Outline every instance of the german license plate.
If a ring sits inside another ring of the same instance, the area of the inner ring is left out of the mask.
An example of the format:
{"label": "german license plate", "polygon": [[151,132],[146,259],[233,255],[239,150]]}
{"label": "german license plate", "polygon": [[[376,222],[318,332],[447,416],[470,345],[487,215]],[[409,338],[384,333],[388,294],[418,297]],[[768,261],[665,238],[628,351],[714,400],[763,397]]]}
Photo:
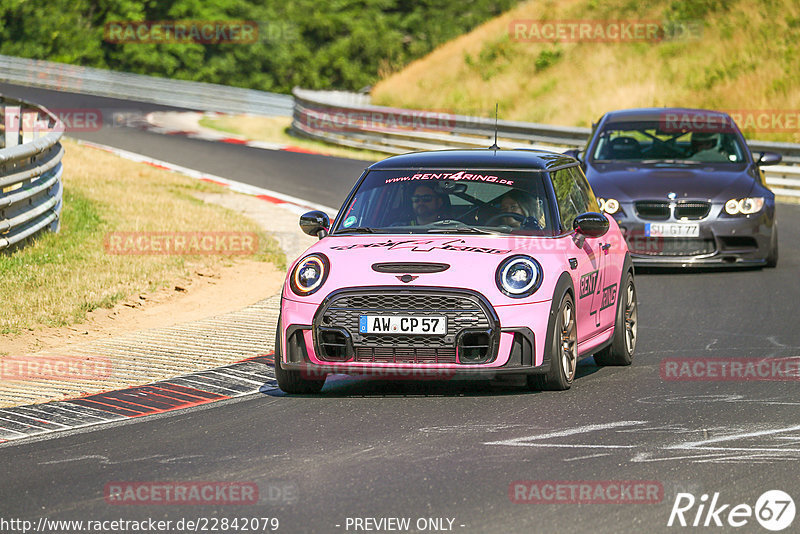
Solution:
{"label": "german license plate", "polygon": [[397,316],[375,315],[360,315],[359,330],[361,334],[402,334],[443,335],[447,333],[447,318],[444,316]]}
{"label": "german license plate", "polygon": [[699,237],[699,224],[680,224],[658,223],[647,223],[645,226],[645,236],[654,237]]}

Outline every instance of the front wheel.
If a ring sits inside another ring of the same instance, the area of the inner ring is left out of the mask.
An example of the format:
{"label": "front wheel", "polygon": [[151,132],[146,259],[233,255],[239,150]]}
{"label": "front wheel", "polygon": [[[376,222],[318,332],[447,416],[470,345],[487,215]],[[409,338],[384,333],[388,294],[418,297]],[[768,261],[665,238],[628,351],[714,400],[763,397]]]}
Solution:
{"label": "front wheel", "polygon": [[611,345],[600,351],[594,355],[595,362],[599,365],[608,365],[625,366],[631,364],[636,345],[638,330],[638,310],[635,285],[632,273],[628,271],[625,276],[617,306],[617,311],[613,336]]}
{"label": "front wheel", "polygon": [[766,261],[766,267],[771,268],[776,268],[778,261],[778,234],[777,223],[775,223],[773,227],[771,239],[769,252]]}
{"label": "front wheel", "polygon": [[281,326],[279,319],[276,335],[274,355],[275,367],[275,373],[279,388],[283,391],[290,394],[314,394],[319,393],[324,385],[325,378],[319,379],[306,379],[301,376],[302,371],[292,370],[284,370],[281,366],[282,354],[280,341],[281,339]]}
{"label": "front wheel", "polygon": [[576,315],[573,299],[569,293],[565,293],[561,300],[556,316],[553,322],[549,347],[551,364],[548,372],[544,374],[527,375],[527,382],[530,389],[537,390],[566,390],[570,388],[575,378],[578,359]]}

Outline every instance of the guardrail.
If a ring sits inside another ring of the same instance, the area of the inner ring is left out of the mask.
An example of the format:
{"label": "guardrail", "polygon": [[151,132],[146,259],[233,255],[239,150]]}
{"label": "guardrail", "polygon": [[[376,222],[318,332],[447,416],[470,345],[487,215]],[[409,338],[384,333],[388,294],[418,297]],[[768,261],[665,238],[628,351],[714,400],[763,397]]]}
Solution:
{"label": "guardrail", "polygon": [[62,158],[64,151],[59,141],[64,131],[64,124],[45,108],[20,100],[0,96],[0,250],[20,242],[38,232],[48,229],[57,232],[60,228],[59,220],[62,202]]}
{"label": "guardrail", "polygon": [[37,60],[0,55],[0,80],[22,85],[145,102],[205,111],[215,111],[227,113],[246,113],[279,116],[292,116],[293,101],[292,96],[208,83],[178,80]]}
{"label": "guardrail", "polygon": [[[425,111],[401,109],[370,105],[366,96],[337,92],[313,91],[294,88],[295,103],[291,131],[296,135],[339,145],[391,154],[400,154],[412,151],[451,148],[486,148],[494,142],[495,121],[491,119]],[[583,148],[591,132],[590,128],[568,127],[499,120],[496,129],[499,145],[553,150]],[[800,197],[800,167],[783,165],[764,168],[768,183],[775,193],[783,196]],[[776,152],[782,155],[785,163],[800,164],[800,145],[752,140],[747,143],[753,152]]]}

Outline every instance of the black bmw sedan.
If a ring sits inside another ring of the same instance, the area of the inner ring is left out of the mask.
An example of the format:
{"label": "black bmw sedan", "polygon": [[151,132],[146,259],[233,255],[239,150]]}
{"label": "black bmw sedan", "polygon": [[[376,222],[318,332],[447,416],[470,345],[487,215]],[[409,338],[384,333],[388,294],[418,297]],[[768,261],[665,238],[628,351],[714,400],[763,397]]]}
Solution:
{"label": "black bmw sedan", "polygon": [[761,166],[779,164],[782,156],[771,153],[752,154],[739,129],[728,114],[709,110],[673,108],[625,109],[607,113],[595,125],[585,150],[568,152],[580,159],[602,210],[614,216],[625,235],[635,264],[658,266],[726,266],[747,265],[776,266],[778,258],[778,240],[774,195],[767,186]]}

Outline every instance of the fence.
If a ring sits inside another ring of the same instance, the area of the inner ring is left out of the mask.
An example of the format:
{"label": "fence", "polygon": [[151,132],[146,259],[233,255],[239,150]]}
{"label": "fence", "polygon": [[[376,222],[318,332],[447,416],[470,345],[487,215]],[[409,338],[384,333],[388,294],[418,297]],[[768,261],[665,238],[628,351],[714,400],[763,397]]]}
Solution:
{"label": "fence", "polygon": [[[495,131],[500,144],[519,148],[566,149],[584,148],[591,131],[589,128],[567,127],[499,120],[495,129],[495,120],[485,118],[401,109],[370,105],[365,97],[355,99],[346,93],[302,90],[297,88],[293,92],[295,100],[292,128],[294,134],[339,145],[391,154],[398,154],[419,150],[433,150],[447,148],[486,148],[494,142]],[[781,165],[764,167],[768,183],[775,193],[784,196],[800,197],[800,166]],[[800,164],[800,145],[752,140],[747,142],[752,152],[778,152],[786,164]]]}
{"label": "fence", "polygon": [[46,109],[21,100],[7,98],[0,95],[0,250],[20,242],[26,238],[46,229],[58,231],[61,208],[62,190],[61,180],[63,148],[59,142],[64,130],[64,124]]}
{"label": "fence", "polygon": [[21,85],[146,102],[198,110],[231,113],[245,113],[280,116],[291,116],[293,103],[291,96],[215,84],[178,80],[92,68],[66,64],[0,55],[0,80]]}

